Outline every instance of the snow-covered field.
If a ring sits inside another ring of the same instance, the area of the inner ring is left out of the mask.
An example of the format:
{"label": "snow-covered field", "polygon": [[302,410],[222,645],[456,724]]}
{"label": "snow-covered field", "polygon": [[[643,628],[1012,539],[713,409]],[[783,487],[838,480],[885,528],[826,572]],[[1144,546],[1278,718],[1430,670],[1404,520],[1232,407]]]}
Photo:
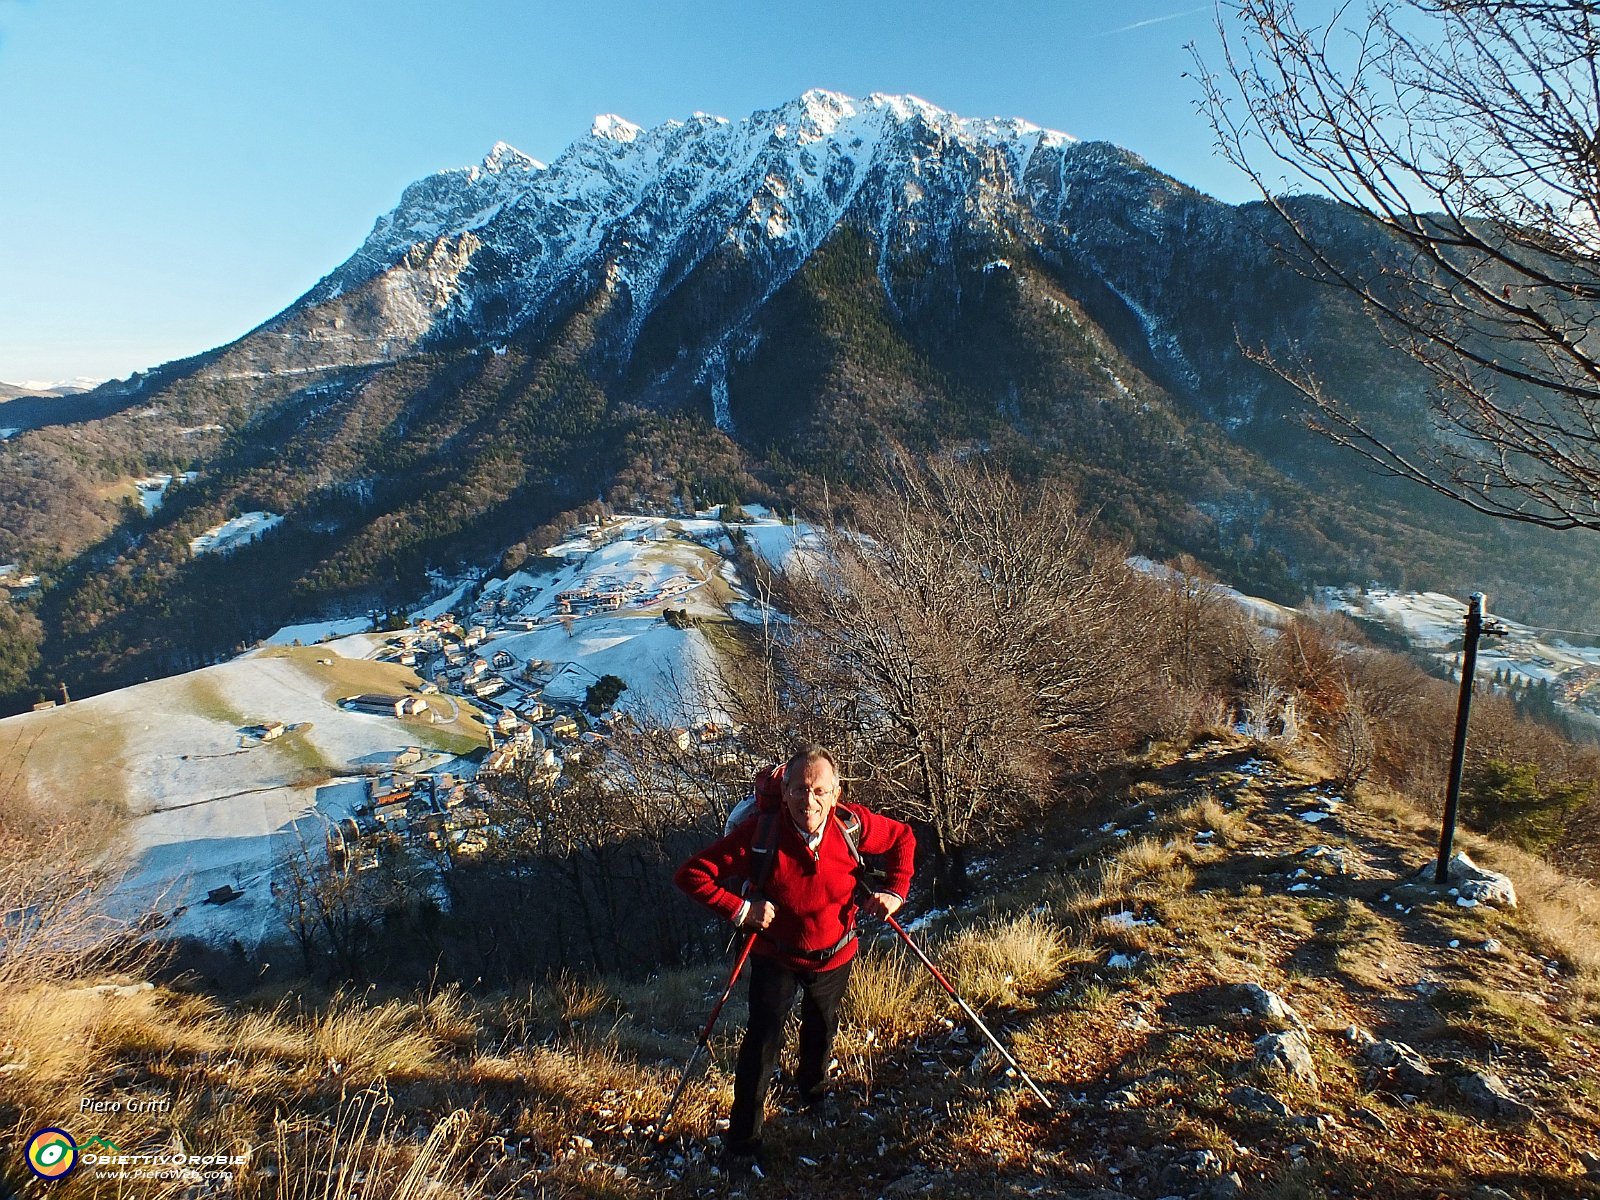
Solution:
{"label": "snow-covered field", "polygon": [[[562,564],[552,571],[521,571],[484,585],[479,595],[513,605],[498,614],[502,623],[513,617],[539,620],[539,627],[528,631],[502,627],[489,645],[512,656],[519,665],[533,659],[551,664],[544,694],[557,701],[581,702],[589,686],[604,674],[616,675],[629,685],[617,707],[642,719],[693,721],[724,718],[708,682],[715,670],[715,652],[699,628],[677,629],[661,620],[666,609],[684,610],[692,617],[759,619],[759,610],[743,590],[730,556],[734,548],[722,522],[708,513],[691,517],[632,516],[619,519],[591,536],[586,532],[546,551],[545,558]],[[786,524],[750,505],[751,523],[738,526],[756,552],[776,565],[787,563],[809,535],[805,527]],[[584,588],[612,588],[628,596],[615,610],[566,612],[557,597]],[[445,611],[438,602],[427,607],[428,616]],[[469,625],[475,620],[456,607],[455,614]]]}
{"label": "snow-covered field", "polygon": [[[1438,593],[1403,593],[1378,587],[1359,591],[1352,589],[1323,589],[1318,600],[1332,610],[1381,621],[1405,635],[1413,645],[1456,657],[1464,634],[1467,606],[1466,601]],[[1491,611],[1488,616],[1507,631],[1503,636],[1484,637],[1480,642],[1477,671],[1488,677],[1503,669],[1512,678],[1535,682],[1554,682],[1569,672],[1600,669],[1600,647],[1575,647],[1554,634],[1495,616]]]}
{"label": "snow-covered field", "polygon": [[[302,839],[320,850],[326,822],[345,815],[366,796],[362,768],[386,764],[404,746],[439,747],[453,731],[459,744],[482,741],[481,727],[463,713],[454,724],[434,724],[424,718],[401,720],[343,711],[329,693],[360,691],[373,671],[393,678],[397,692],[408,673],[397,667],[348,660],[344,652],[368,653],[370,641],[358,637],[305,651],[258,651],[220,665],[0,721],[0,756],[19,768],[19,781],[37,796],[92,798],[106,808],[120,807],[128,814],[105,865],[119,880],[105,897],[108,911],[132,919],[152,910],[168,918],[167,933],[254,942],[280,929],[269,890],[272,863]],[[250,727],[267,720],[285,722],[290,731],[274,741],[262,741]],[[223,907],[203,903],[207,892],[226,883],[244,894]],[[433,749],[424,764],[455,761],[447,750]]]}
{"label": "snow-covered field", "polygon": [[[152,515],[160,508],[175,477],[171,474],[161,474],[135,480],[135,485],[143,512],[147,517]],[[198,472],[188,471],[179,476],[185,483],[190,483],[198,478]]]}

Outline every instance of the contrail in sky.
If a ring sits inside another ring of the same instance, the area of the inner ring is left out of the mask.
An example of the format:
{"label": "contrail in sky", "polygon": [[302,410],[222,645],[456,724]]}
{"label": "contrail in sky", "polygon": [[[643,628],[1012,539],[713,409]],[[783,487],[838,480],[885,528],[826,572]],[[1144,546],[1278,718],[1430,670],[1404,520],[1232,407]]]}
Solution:
{"label": "contrail in sky", "polygon": [[1183,11],[1141,20],[1094,35],[1098,37],[1104,37],[1124,33],[1200,13],[1211,11],[1212,6],[1206,5]]}

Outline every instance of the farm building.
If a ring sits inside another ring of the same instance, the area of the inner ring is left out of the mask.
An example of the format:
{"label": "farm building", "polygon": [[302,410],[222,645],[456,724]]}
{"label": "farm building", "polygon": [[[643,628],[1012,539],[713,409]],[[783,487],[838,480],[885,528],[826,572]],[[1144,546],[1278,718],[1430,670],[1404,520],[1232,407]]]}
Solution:
{"label": "farm building", "polygon": [[390,716],[402,717],[419,713],[427,708],[426,702],[416,696],[376,694],[363,694],[349,697],[341,701],[342,706],[352,710]]}

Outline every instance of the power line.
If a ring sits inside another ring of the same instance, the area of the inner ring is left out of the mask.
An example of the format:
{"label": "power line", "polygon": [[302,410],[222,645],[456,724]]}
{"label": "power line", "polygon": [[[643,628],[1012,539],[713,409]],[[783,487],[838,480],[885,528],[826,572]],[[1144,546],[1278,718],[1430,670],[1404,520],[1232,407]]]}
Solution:
{"label": "power line", "polygon": [[1535,632],[1563,634],[1600,640],[1600,632],[1592,631],[1583,631],[1560,629],[1527,625],[1517,622],[1509,622],[1519,631],[1523,630]]}

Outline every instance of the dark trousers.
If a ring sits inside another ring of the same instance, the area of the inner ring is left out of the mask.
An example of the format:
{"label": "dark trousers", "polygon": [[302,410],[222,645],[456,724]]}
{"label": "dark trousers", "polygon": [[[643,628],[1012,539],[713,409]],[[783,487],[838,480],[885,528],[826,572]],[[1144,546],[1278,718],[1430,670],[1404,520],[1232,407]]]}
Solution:
{"label": "dark trousers", "polygon": [[736,1148],[748,1145],[759,1136],[763,1122],[766,1093],[783,1044],[784,1025],[797,989],[802,993],[799,1064],[796,1078],[803,1103],[822,1099],[841,1003],[854,959],[828,971],[794,971],[768,958],[753,954],[749,988],[749,1024],[737,1057],[728,1144]]}

